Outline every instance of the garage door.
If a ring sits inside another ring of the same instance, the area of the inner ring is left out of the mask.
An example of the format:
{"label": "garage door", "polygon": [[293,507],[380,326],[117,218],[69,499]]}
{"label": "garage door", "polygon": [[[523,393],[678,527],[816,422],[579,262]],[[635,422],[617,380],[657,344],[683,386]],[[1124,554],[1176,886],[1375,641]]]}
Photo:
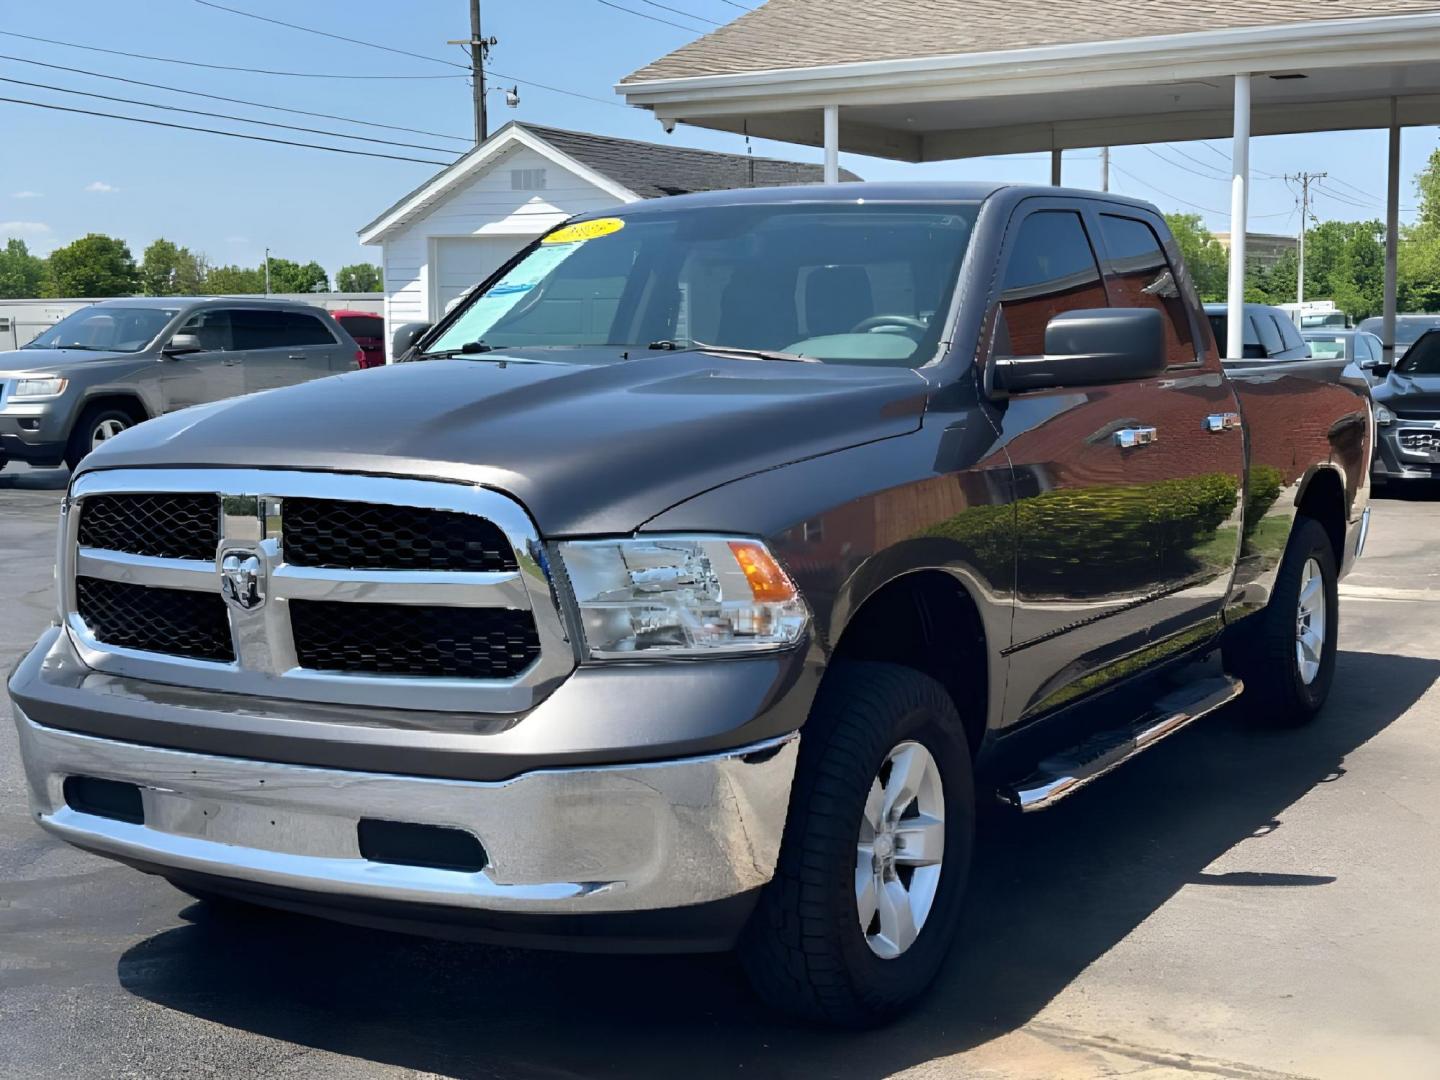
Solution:
{"label": "garage door", "polygon": [[530,237],[507,236],[498,238],[487,237],[443,238],[436,239],[435,278],[435,297],[438,306],[432,314],[438,318],[452,301],[495,271],[516,252],[530,242]]}

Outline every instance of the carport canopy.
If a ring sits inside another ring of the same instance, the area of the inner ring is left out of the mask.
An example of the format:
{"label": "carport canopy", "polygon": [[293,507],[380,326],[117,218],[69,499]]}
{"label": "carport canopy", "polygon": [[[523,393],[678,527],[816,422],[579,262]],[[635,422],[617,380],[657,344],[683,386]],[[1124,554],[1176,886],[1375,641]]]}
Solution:
{"label": "carport canopy", "polygon": [[1401,128],[1440,122],[1440,4],[1406,0],[1257,0],[1198,5],[1188,0],[1075,0],[1061,7],[1045,0],[889,0],[770,0],[763,6],[627,76],[616,88],[629,103],[651,109],[667,126],[679,122],[825,148],[826,180],[837,181],[840,150],[916,162],[1050,150],[1055,183],[1064,149],[1232,137],[1231,232],[1227,357],[1241,356],[1250,136],[1372,128],[1389,129],[1383,338],[1388,358],[1393,354]]}

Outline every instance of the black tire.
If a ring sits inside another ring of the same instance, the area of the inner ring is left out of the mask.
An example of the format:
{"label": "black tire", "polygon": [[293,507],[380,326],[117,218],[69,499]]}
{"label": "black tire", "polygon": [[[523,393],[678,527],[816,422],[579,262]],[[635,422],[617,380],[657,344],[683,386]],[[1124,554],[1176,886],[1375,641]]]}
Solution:
{"label": "black tire", "polygon": [[[1311,722],[1326,701],[1333,681],[1338,635],[1338,606],[1336,561],[1330,538],[1321,523],[1303,515],[1295,521],[1270,600],[1264,611],[1246,618],[1234,628],[1223,645],[1226,669],[1241,678],[1246,686],[1241,700],[1247,713],[1256,721],[1269,726],[1290,727]],[[1325,604],[1325,624],[1318,671],[1309,682],[1303,678],[1297,648],[1297,615],[1305,566],[1312,558],[1319,567]]]}
{"label": "black tire", "polygon": [[[975,806],[970,754],[954,704],[941,684],[917,671],[888,663],[838,663],[827,675],[802,735],[787,824],[775,878],[767,887],[740,943],[741,960],[758,995],[772,1008],[804,1019],[835,1025],[867,1025],[884,1021],[915,1000],[934,979],[955,936],[973,846]],[[860,822],[871,786],[891,751],[905,740],[919,742],[937,764],[944,796],[944,854],[933,904],[913,944],[892,960],[873,953],[859,924],[855,880]]]}
{"label": "black tire", "polygon": [[83,410],[68,439],[64,461],[73,472],[91,450],[96,430],[103,424],[118,422],[122,425],[121,431],[133,426],[140,421],[131,411],[122,406],[99,404]]}

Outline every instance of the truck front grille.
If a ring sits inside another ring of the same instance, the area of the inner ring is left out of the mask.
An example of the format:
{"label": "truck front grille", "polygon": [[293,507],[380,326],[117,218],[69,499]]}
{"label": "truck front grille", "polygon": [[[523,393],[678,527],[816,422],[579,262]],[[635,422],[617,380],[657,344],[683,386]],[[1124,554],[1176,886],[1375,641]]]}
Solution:
{"label": "truck front grille", "polygon": [[96,640],[106,645],[208,661],[230,662],[235,659],[225,603],[219,594],[178,589],[160,588],[80,576],[76,581],[77,611]]}
{"label": "truck front grille", "polygon": [[503,532],[492,522],[472,515],[425,508],[322,499],[291,498],[284,501],[283,549],[286,562],[306,567],[492,572],[513,571],[516,567],[515,556]]}
{"label": "truck front grille", "polygon": [[510,679],[530,665],[539,653],[539,640],[531,613],[497,608],[466,608],[295,600],[290,606],[297,655],[303,668],[326,671],[378,673],[475,679]]}
{"label": "truck front grille", "polygon": [[66,507],[62,581],[67,625],[87,666],[113,674],[204,689],[338,704],[410,710],[512,713],[526,711],[575,667],[576,658],[552,589],[539,537],[524,510],[507,496],[467,484],[342,474],[236,469],[108,470],[79,476]]}
{"label": "truck front grille", "polygon": [[1440,430],[1435,431],[1415,430],[1402,430],[1398,434],[1399,443],[1403,448],[1414,452],[1435,453],[1440,450]]}
{"label": "truck front grille", "polygon": [[217,494],[137,494],[99,495],[84,501],[79,526],[79,543],[84,546],[148,556],[187,559],[213,560],[219,540],[220,502]]}

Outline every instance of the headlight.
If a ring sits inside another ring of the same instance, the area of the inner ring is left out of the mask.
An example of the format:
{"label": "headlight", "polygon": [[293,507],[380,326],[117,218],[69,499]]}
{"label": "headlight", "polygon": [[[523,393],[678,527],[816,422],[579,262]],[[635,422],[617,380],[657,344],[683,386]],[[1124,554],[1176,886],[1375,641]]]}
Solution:
{"label": "headlight", "polygon": [[22,378],[17,382],[12,397],[53,397],[62,394],[68,384],[68,380],[56,377],[49,378]]}
{"label": "headlight", "polygon": [[1394,421],[1395,417],[1393,413],[1383,405],[1376,405],[1374,412],[1375,422],[1379,425],[1389,425]]}
{"label": "headlight", "polygon": [[717,655],[775,650],[798,642],[808,622],[808,611],[794,584],[761,541],[740,538],[658,536],[625,540],[564,542],[557,546],[579,607],[586,647],[591,658],[620,658]]}

